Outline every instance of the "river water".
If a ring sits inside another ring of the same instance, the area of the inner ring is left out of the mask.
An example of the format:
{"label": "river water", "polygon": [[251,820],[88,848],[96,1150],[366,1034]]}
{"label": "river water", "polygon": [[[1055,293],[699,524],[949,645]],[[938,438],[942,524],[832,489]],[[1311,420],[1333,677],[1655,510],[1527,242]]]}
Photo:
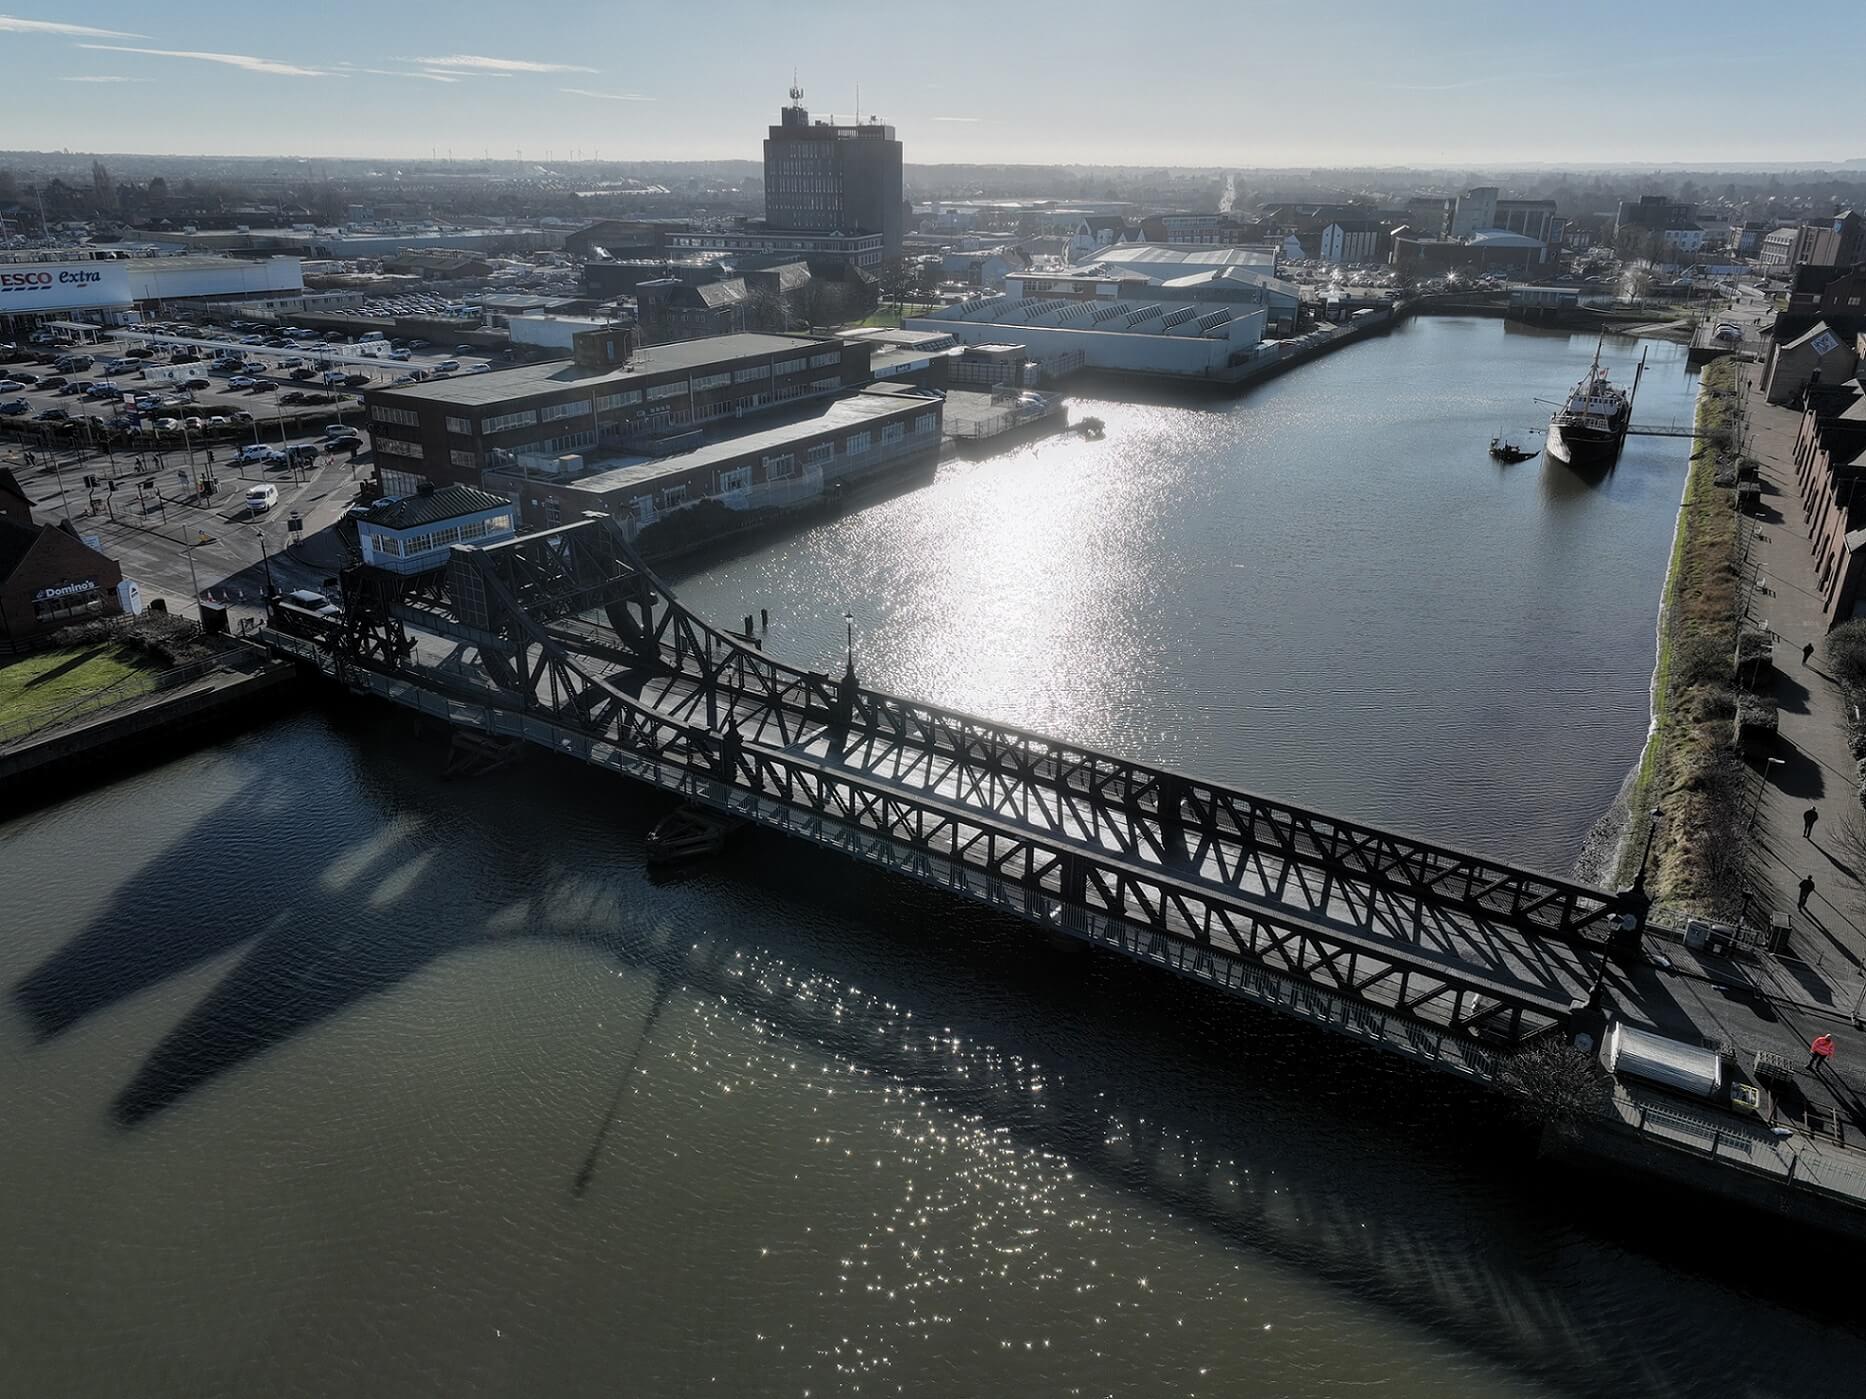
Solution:
{"label": "river water", "polygon": [[[0,1100],[6,1104],[0,1326],[7,1392],[52,1395],[911,1395],[1804,1395],[1860,1370],[1862,1338],[1804,1294],[1806,1261],[1704,1207],[1535,1167],[1514,1124],[1438,1082],[1135,967],[1053,947],[1012,922],[757,833],[724,860],[668,878],[644,871],[642,837],[662,807],[617,781],[543,756],[476,782],[441,782],[439,745],[404,716],[371,709],[305,711],[1,824]],[[1587,483],[1539,461],[1498,468],[1483,451],[1496,428],[1527,429],[1579,374],[1591,345],[1475,321],[1425,320],[1214,405],[1080,403],[1108,432],[941,467],[930,483],[688,574],[681,592],[724,620],[769,607],[772,648],[800,662],[837,661],[849,608],[866,681],[1551,867],[1566,867],[1639,751],[1656,608],[1687,443],[1637,438],[1611,476]],[[1654,344],[1639,419],[1685,418],[1694,392],[1680,347]]]}

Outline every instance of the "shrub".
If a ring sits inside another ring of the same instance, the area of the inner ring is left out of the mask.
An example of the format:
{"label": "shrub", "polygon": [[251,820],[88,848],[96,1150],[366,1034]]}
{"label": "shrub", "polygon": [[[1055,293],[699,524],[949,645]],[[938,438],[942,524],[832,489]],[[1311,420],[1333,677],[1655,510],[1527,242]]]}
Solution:
{"label": "shrub", "polygon": [[1866,687],[1866,619],[1856,619],[1842,624],[1828,633],[1823,642],[1823,655],[1838,681],[1849,689]]}
{"label": "shrub", "polygon": [[1728,676],[1728,664],[1724,647],[1715,635],[1697,632],[1682,638],[1675,643],[1672,655],[1672,681],[1681,690],[1722,684]]}

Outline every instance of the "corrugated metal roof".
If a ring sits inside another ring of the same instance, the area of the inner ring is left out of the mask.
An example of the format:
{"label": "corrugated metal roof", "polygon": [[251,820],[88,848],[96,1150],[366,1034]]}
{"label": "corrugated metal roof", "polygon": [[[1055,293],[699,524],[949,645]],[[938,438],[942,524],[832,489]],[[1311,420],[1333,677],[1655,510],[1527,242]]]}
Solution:
{"label": "corrugated metal roof", "polygon": [[1722,1090],[1723,1070],[1721,1057],[1716,1051],[1661,1036],[1616,1021],[1610,1032],[1606,1064],[1610,1071],[1631,1076],[1706,1098],[1715,1097]]}

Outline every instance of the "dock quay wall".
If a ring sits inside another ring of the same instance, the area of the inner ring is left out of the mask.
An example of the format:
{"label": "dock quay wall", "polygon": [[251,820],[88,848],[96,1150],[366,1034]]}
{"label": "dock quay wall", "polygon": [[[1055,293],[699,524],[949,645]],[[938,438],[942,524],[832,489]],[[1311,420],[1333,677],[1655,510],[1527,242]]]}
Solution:
{"label": "dock quay wall", "polygon": [[38,734],[0,751],[0,805],[12,809],[61,792],[66,780],[110,762],[169,755],[189,738],[281,707],[297,697],[298,669],[255,650],[242,656],[242,668],[222,670],[182,689],[102,711],[84,721]]}

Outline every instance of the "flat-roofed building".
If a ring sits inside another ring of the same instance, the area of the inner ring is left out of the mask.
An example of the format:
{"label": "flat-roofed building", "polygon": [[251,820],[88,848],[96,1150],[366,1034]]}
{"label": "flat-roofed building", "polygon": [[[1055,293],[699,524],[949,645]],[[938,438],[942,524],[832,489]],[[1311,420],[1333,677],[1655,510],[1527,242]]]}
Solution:
{"label": "flat-roofed building", "polygon": [[[375,456],[386,493],[410,494],[421,480],[479,486],[483,469],[554,459],[743,418],[852,390],[870,379],[871,344],[825,338],[746,333],[630,349],[627,333],[600,331],[578,337],[579,359],[371,390],[365,394]],[[580,353],[592,342],[615,346],[609,362]]]}
{"label": "flat-roofed building", "polygon": [[[486,484],[517,502],[528,526],[551,527],[593,510],[614,514],[635,534],[709,501],[747,522],[755,516],[805,506],[838,487],[937,452],[941,441],[944,399],[938,391],[904,384],[874,384],[848,396],[807,406],[754,429],[718,437],[700,434],[681,451],[638,450],[625,446],[601,449],[558,462],[488,470]],[[708,529],[708,536],[731,532],[729,519],[724,529]]]}
{"label": "flat-roofed building", "polygon": [[898,258],[902,247],[903,209],[902,148],[893,127],[876,122],[813,121],[802,103],[803,91],[795,85],[778,124],[770,127],[764,146],[765,223],[772,230],[879,234],[882,258]]}

